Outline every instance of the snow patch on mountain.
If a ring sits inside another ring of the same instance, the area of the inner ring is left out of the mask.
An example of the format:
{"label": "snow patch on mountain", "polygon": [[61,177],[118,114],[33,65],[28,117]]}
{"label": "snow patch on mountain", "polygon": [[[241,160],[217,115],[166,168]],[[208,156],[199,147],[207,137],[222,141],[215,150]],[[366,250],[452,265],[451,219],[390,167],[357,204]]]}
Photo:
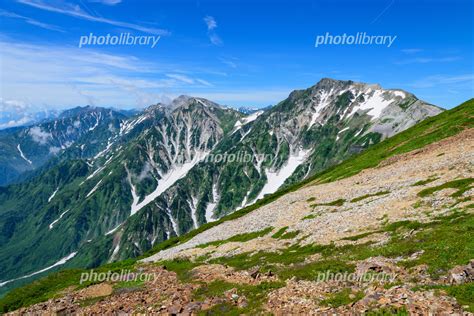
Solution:
{"label": "snow patch on mountain", "polygon": [[71,259],[78,253],[74,252],[61,259],[52,265],[40,270],[27,275],[23,276],[13,279],[1,282],[0,283],[0,287],[1,287],[9,283],[13,282],[17,280],[28,278],[35,275],[39,274],[64,264]]}
{"label": "snow patch on mountain", "polygon": [[291,176],[298,166],[304,162],[308,156],[311,150],[301,150],[295,154],[291,154],[286,164],[278,171],[274,171],[266,170],[267,181],[266,183],[255,200],[256,201],[262,198],[267,194],[275,193],[283,184],[287,178]]}
{"label": "snow patch on mountain", "polygon": [[58,191],[59,189],[59,187],[57,187],[57,188],[51,195],[48,199],[48,203],[51,202],[51,201],[54,197]]}
{"label": "snow patch on mountain", "polygon": [[238,130],[243,126],[257,119],[260,115],[264,113],[264,111],[258,111],[256,112],[251,114],[237,121],[234,126],[234,133]]}
{"label": "snow patch on mountain", "polygon": [[65,211],[60,214],[60,216],[49,225],[49,230],[51,230],[54,226],[66,213],[70,211],[70,209],[69,209]]}
{"label": "snow patch on mountain", "polygon": [[168,207],[166,210],[166,212],[172,225],[173,229],[177,236],[179,236],[178,227],[177,223],[172,215],[171,211]]}
{"label": "snow patch on mountain", "polygon": [[92,174],[88,176],[84,182],[80,183],[82,184],[86,181],[89,180],[99,173],[105,169],[106,165],[108,165],[108,163],[112,160],[113,156],[111,156],[104,164],[104,165],[100,167],[92,173]]}
{"label": "snow patch on mountain", "polygon": [[188,203],[191,210],[191,215],[193,222],[193,224],[194,228],[198,228],[198,224],[197,215],[196,210],[197,212],[197,206],[198,200],[193,196],[190,202],[188,199]]}
{"label": "snow patch on mountain", "polygon": [[114,142],[108,142],[108,143],[105,149],[101,151],[95,156],[94,157],[93,159],[96,159],[102,156],[107,152],[108,152],[111,147],[112,147],[113,143]]}
{"label": "snow patch on mountain", "polygon": [[402,91],[394,90],[392,91],[391,91],[394,95],[399,97],[404,98],[406,97],[406,93]]}
{"label": "snow patch on mountain", "polygon": [[328,92],[329,91],[321,91],[320,100],[318,104],[317,104],[315,108],[315,112],[313,112],[311,120],[308,126],[309,130],[316,122],[318,118],[319,118],[322,111],[326,106],[330,104],[329,99],[331,95],[333,90],[332,89]]}
{"label": "snow patch on mountain", "polygon": [[98,182],[93,188],[86,196],[86,198],[90,197],[97,189],[101,183],[103,179],[99,180]]}
{"label": "snow patch on mountain", "polygon": [[139,203],[134,199],[131,206],[131,216],[147,205],[154,200],[170,187],[177,181],[182,178],[198,163],[208,155],[207,151],[202,153],[197,153],[194,159],[185,163],[181,165],[177,165],[173,166],[171,170],[160,179],[156,188],[153,192],[148,195]]}
{"label": "snow patch on mountain", "polygon": [[338,141],[340,137],[339,135],[349,129],[349,127],[347,127],[339,131],[336,137],[336,141]]}
{"label": "snow patch on mountain", "polygon": [[213,201],[208,203],[206,207],[205,215],[207,224],[208,223],[217,220],[213,218],[214,214],[214,210],[217,205],[220,198],[217,188],[217,184],[214,184],[212,188]]}
{"label": "snow patch on mountain", "polygon": [[109,235],[115,232],[122,224],[121,222],[120,224],[115,227],[112,229],[106,232],[105,235]]}
{"label": "snow patch on mountain", "polygon": [[393,102],[393,99],[384,99],[384,90],[374,90],[373,95],[369,97],[362,103],[358,107],[354,107],[348,116],[351,116],[361,109],[363,111],[368,110],[367,114],[372,116],[372,121],[379,118],[383,110],[389,105]]}
{"label": "snow patch on mountain", "polygon": [[144,114],[145,115],[142,115],[137,118],[130,120],[124,122],[120,124],[120,128],[119,135],[122,136],[127,134],[134,129],[134,127],[142,122],[148,118],[148,115]]}
{"label": "snow patch on mountain", "polygon": [[90,126],[89,131],[91,131],[95,130],[98,126],[100,122],[101,116],[101,112],[99,112],[98,115],[96,113],[92,113],[92,114],[95,118],[96,119],[96,123],[91,127]]}
{"label": "snow patch on mountain", "polygon": [[27,158],[26,157],[21,149],[20,144],[18,144],[17,146],[18,152],[19,150],[20,155],[22,158],[23,159],[31,165],[32,163],[32,161]]}

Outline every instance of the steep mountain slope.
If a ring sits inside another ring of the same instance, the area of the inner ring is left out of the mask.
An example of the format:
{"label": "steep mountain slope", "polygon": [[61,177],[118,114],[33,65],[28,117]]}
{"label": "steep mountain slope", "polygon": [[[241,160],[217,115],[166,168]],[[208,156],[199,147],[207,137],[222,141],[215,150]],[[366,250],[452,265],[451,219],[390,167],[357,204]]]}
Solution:
{"label": "steep mountain slope", "polygon": [[[269,110],[256,112],[238,122],[230,133],[223,138],[211,152],[211,159],[199,163],[181,180],[127,221],[115,235],[114,248],[121,259],[141,254],[158,242],[183,233],[246,206],[288,184],[300,180],[339,162],[353,154],[364,149],[386,137],[391,136],[425,118],[440,112],[438,108],[424,103],[408,93],[400,91],[383,90],[379,87],[354,82],[324,79],[315,86],[306,90],[293,92],[288,98]],[[167,212],[169,219],[168,224],[162,218]]]}
{"label": "steep mountain slope", "polygon": [[[9,275],[20,276],[23,271],[36,271],[38,267],[47,267],[64,258],[72,258],[80,248],[96,242],[100,245],[122,223],[139,210],[149,205],[156,197],[189,171],[201,155],[208,153],[241,116],[236,111],[224,109],[208,101],[183,97],[170,106],[153,106],[141,115],[122,123],[113,137],[109,137],[105,148],[90,159],[66,159],[29,181],[18,185],[12,185],[0,190],[1,209],[0,214],[2,248],[0,254],[2,277]],[[100,262],[112,255],[107,250],[91,259]],[[171,231],[174,224],[165,212],[163,219]],[[72,149],[63,154],[71,154]],[[160,238],[166,239],[164,232]],[[147,197],[139,200],[138,196]],[[25,236],[24,231],[31,232]]]}
{"label": "steep mountain slope", "polygon": [[65,111],[54,120],[27,127],[8,129],[0,132],[0,185],[6,185],[20,179],[22,175],[42,167],[48,160],[74,145],[79,143],[75,158],[85,158],[95,156],[105,140],[114,134],[114,129],[119,128],[121,122],[125,120],[126,116],[112,110],[87,106]]}
{"label": "steep mountain slope", "polygon": [[[246,206],[285,186],[308,177],[428,117],[440,112],[439,108],[426,104],[408,93],[396,90],[384,90],[377,86],[329,79],[323,79],[314,87],[292,93],[287,99],[265,112],[259,111],[243,118],[240,112],[224,108],[208,100],[183,96],[166,106],[160,104],[150,107],[143,113],[120,124],[120,129],[107,139],[100,152],[91,158],[65,161],[26,183],[5,188],[0,193],[0,217],[2,246],[0,256],[0,267],[3,271],[2,280],[14,279],[50,266],[67,258],[70,266],[93,266],[103,263],[137,256],[166,240],[178,236]],[[63,154],[77,157],[72,147]],[[35,232],[25,237],[24,231]],[[26,215],[23,209],[32,209]]]}
{"label": "steep mountain slope", "polygon": [[[474,99],[458,107],[429,119],[377,145],[337,166],[272,195],[252,206],[156,247],[155,253],[142,258],[141,262],[130,260],[98,268],[97,272],[117,271],[131,269],[154,274],[157,282],[102,283],[98,280],[85,285],[96,284],[84,289],[77,284],[82,271],[65,271],[8,294],[0,303],[1,310],[11,310],[26,304],[37,303],[61,292],[64,297],[33,306],[22,312],[61,311],[86,313],[129,312],[171,313],[207,311],[222,314],[296,313],[300,314],[335,313],[360,314],[374,309],[381,313],[405,313],[462,314],[463,309],[474,310],[472,303],[473,249],[471,234],[473,227],[474,124]],[[384,272],[390,279],[353,280],[353,274],[374,276]],[[338,281],[328,279],[328,271],[352,276]],[[94,298],[100,288],[105,298]],[[143,262],[158,262],[149,265]]]}

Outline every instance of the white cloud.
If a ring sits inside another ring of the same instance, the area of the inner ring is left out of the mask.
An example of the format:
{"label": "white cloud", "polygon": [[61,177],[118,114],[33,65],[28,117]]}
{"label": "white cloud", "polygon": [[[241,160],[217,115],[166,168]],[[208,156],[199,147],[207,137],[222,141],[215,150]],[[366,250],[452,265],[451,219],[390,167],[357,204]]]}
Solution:
{"label": "white cloud", "polygon": [[[50,107],[67,107],[86,103],[99,106],[115,106],[120,107],[141,106],[153,104],[165,94],[171,93],[170,89],[181,90],[191,85],[198,86],[210,86],[210,83],[202,78],[191,77],[174,73],[177,69],[184,68],[179,65],[168,63],[149,62],[132,56],[104,53],[91,49],[80,49],[76,47],[30,44],[19,43],[0,37],[0,48],[2,60],[2,76],[9,79],[1,81],[0,97],[4,100],[28,100],[37,107],[44,104]],[[204,74],[204,70],[196,70],[200,73]]]}
{"label": "white cloud", "polygon": [[222,40],[217,34],[213,33],[211,34],[209,34],[209,38],[212,44],[216,45],[217,46],[221,46],[223,45],[223,41]]}
{"label": "white cloud", "polygon": [[25,101],[15,100],[5,100],[2,98],[0,98],[0,112],[14,111],[23,112],[28,108],[28,106]]}
{"label": "white cloud", "polygon": [[60,147],[53,146],[49,148],[49,152],[52,154],[57,154],[59,153],[61,149]]}
{"label": "white cloud", "polygon": [[0,123],[0,129],[4,129],[14,127],[27,125],[33,121],[31,117],[27,115],[16,120],[11,120],[7,122],[3,123]]}
{"label": "white cloud", "polygon": [[215,17],[210,16],[206,16],[204,19],[204,21],[206,24],[209,31],[214,29],[217,28],[217,23],[214,18]]}
{"label": "white cloud", "polygon": [[217,23],[214,17],[210,16],[205,16],[204,21],[207,27],[208,31],[208,36],[211,43],[217,46],[222,46],[223,42],[221,38],[219,37],[215,31],[217,27]]}
{"label": "white cloud", "polygon": [[0,16],[22,20],[31,25],[37,26],[44,29],[56,31],[60,32],[64,32],[64,30],[56,26],[38,21],[34,19],[20,15],[19,15],[15,13],[3,10],[0,10]]}
{"label": "white cloud", "polygon": [[35,142],[36,142],[43,145],[47,143],[49,141],[47,140],[52,138],[52,134],[48,132],[42,130],[41,128],[42,127],[36,126],[29,129],[29,134]]}
{"label": "white cloud", "polygon": [[170,32],[164,29],[160,29],[156,28],[146,27],[131,23],[114,20],[98,16],[94,16],[90,14],[83,10],[79,5],[66,2],[63,1],[52,4],[42,0],[17,0],[17,2],[39,9],[51,12],[62,14],[89,21],[107,24],[115,26],[127,28],[146,33],[158,35],[170,35]]}
{"label": "white cloud", "polygon": [[33,118],[30,113],[28,113],[29,106],[25,102],[18,100],[5,100],[2,98],[0,98],[0,129],[3,129],[12,127],[21,126],[29,123],[33,121]]}

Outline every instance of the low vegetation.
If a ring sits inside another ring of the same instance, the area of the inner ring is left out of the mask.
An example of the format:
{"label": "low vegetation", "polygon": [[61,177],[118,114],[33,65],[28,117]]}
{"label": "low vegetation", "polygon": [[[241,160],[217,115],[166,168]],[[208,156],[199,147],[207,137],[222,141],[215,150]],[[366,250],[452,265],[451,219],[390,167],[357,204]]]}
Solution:
{"label": "low vegetation", "polygon": [[367,232],[356,235],[343,238],[342,238],[343,240],[356,241],[360,239],[362,239],[375,233],[381,232],[379,231],[373,231],[371,232]]}
{"label": "low vegetation", "polygon": [[249,241],[256,238],[265,236],[273,230],[273,227],[269,227],[267,228],[259,231],[248,233],[240,234],[233,236],[230,238],[225,240],[221,240],[210,242],[205,244],[199,245],[196,247],[202,248],[206,248],[210,246],[219,246],[226,243],[233,242],[244,242]]}
{"label": "low vegetation", "polygon": [[272,235],[272,238],[277,239],[278,239],[285,233],[288,228],[288,226],[284,226],[286,227],[283,227],[276,232],[276,233]]}
{"label": "low vegetation", "polygon": [[435,181],[440,178],[436,177],[429,177],[428,179],[422,180],[416,182],[411,186],[422,186]]}
{"label": "low vegetation", "polygon": [[320,302],[320,304],[324,306],[337,307],[344,305],[352,304],[353,303],[358,301],[363,298],[364,295],[363,292],[352,293],[351,289],[347,288],[341,291],[331,295],[330,297]]}
{"label": "low vegetation", "polygon": [[375,193],[371,194],[367,194],[353,199],[349,202],[353,203],[358,202],[365,199],[372,197],[375,197],[389,194],[391,192],[389,191],[382,191]]}
{"label": "low vegetation", "polygon": [[467,178],[463,179],[460,179],[444,183],[444,184],[437,186],[429,188],[423,190],[418,193],[418,196],[423,197],[425,197],[431,195],[436,192],[439,191],[450,188],[451,189],[456,189],[457,191],[452,194],[451,193],[451,197],[458,197],[462,196],[462,194],[472,188],[472,184],[474,183],[474,178]]}
{"label": "low vegetation", "polygon": [[316,214],[310,214],[306,216],[301,219],[304,220],[313,219],[319,216]]}
{"label": "low vegetation", "polygon": [[284,282],[264,282],[257,285],[245,285],[227,282],[219,280],[207,284],[203,284],[200,288],[195,291],[193,297],[196,300],[203,300],[208,297],[223,297],[224,293],[233,289],[236,293],[235,301],[241,296],[246,298],[246,306],[239,307],[229,303],[218,304],[203,314],[208,315],[216,314],[217,315],[239,315],[246,314],[248,315],[257,313],[263,311],[262,306],[266,298],[266,295],[271,291],[277,288],[284,286]]}
{"label": "low vegetation", "polygon": [[343,199],[339,199],[326,203],[319,203],[311,204],[311,207],[324,206],[342,206],[345,202],[347,200]]}

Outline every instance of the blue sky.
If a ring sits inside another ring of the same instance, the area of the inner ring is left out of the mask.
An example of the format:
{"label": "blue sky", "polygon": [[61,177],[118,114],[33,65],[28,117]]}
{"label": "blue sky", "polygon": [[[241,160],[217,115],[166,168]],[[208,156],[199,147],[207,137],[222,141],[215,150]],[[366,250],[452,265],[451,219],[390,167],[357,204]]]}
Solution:
{"label": "blue sky", "polygon": [[[165,101],[182,94],[206,97],[221,104],[259,107],[277,103],[286,97],[292,90],[306,88],[315,84],[323,77],[381,84],[385,88],[401,88],[413,93],[423,100],[446,108],[450,108],[474,96],[473,45],[473,0],[425,1],[394,0],[362,1],[322,0],[206,1],[166,0],[162,1],[114,0],[0,0],[0,18],[2,22],[0,32],[1,83],[0,92],[2,107],[28,111],[49,108],[58,109],[87,104],[125,108],[141,107]],[[78,47],[80,36],[128,33],[132,35],[161,36],[157,46],[92,46]],[[392,46],[372,45],[327,45],[315,47],[315,38],[327,32],[332,35],[354,35],[358,32],[374,35],[397,36]]]}

